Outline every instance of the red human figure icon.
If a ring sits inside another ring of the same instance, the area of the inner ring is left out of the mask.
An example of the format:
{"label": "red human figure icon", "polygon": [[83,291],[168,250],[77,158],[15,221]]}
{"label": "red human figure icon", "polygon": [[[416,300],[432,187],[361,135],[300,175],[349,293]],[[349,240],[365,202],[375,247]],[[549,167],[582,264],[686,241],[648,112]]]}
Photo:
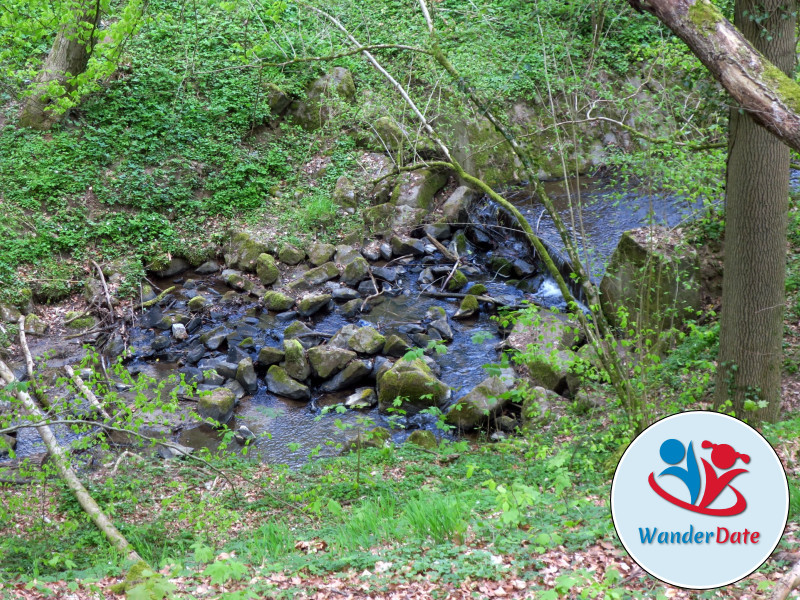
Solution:
{"label": "red human figure icon", "polygon": [[[730,483],[737,476],[748,471],[744,469],[733,469],[718,476],[715,470],[705,459],[701,459],[705,470],[705,491],[699,506],[703,508],[708,507]],[[707,440],[702,442],[701,447],[705,449],[712,448],[711,458],[713,465],[722,470],[731,468],[739,458],[747,465],[750,461],[749,455],[736,452],[733,447],[727,444],[715,444]],[[737,514],[743,511],[746,506],[746,501],[737,489],[730,486],[732,491],[736,494],[737,504],[732,508],[736,509],[742,504],[741,509],[729,514]]]}

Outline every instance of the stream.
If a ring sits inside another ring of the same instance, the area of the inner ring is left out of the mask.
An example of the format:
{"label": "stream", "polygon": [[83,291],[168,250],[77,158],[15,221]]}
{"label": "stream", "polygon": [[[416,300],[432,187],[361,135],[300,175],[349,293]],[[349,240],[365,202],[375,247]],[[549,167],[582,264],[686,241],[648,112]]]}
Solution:
{"label": "stream", "polygon": [[[169,339],[169,332],[158,329],[152,315],[142,314],[145,323],[131,331],[129,343],[135,354],[126,364],[132,373],[144,373],[159,381],[176,372],[199,384],[198,389],[213,389],[198,366],[209,360],[226,360],[235,363],[248,356],[255,360],[261,347],[283,347],[283,331],[296,316],[266,311],[254,297],[241,294],[237,302],[223,302],[223,295],[231,290],[216,273],[202,274],[190,271],[153,282],[160,288],[176,286],[167,308],[155,317],[171,316],[185,323],[190,336],[184,341]],[[422,291],[440,289],[424,281],[425,269],[447,270],[442,255],[431,247],[424,256],[388,262],[397,273],[397,280],[384,286],[383,300],[368,312],[345,317],[341,303],[334,302],[303,321],[323,339],[336,333],[343,325],[371,326],[384,335],[395,333],[410,339],[424,334],[426,314],[431,307],[443,307],[454,336],[445,354],[430,353],[439,370],[438,378],[454,390],[445,410],[488,376],[482,366],[499,360],[498,344],[502,337],[485,305],[476,317],[461,321],[451,318],[458,308],[458,301],[421,296]],[[402,443],[415,428],[430,429],[440,436],[435,417],[425,414],[390,418],[375,408],[326,414],[324,408],[341,404],[353,388],[326,394],[313,384],[310,401],[294,401],[268,392],[263,369],[258,372],[257,391],[243,397],[228,427],[235,430],[243,424],[257,436],[248,455],[267,462],[297,466],[307,461],[310,455],[331,455],[342,451],[336,444],[346,444],[358,430],[381,426],[391,429],[393,442]],[[650,223],[674,226],[700,208],[681,199],[604,190],[599,182],[589,180],[581,185],[580,193],[584,208],[574,222],[568,206],[576,197],[577,183],[547,183],[547,190],[566,223],[572,225],[593,278],[598,281],[623,231]],[[490,295],[511,306],[529,300],[543,306],[564,308],[563,299],[552,277],[541,272],[525,243],[508,230],[497,226],[499,209],[484,200],[472,218],[479,224],[466,228],[466,264],[462,269],[469,281],[467,287],[480,283],[486,286]],[[561,241],[547,213],[523,188],[508,195],[568,270]],[[217,449],[221,437],[210,426],[189,421],[173,429],[171,440],[190,447]],[[33,430],[23,430],[18,437],[18,456],[41,451],[41,442]],[[222,326],[226,340],[217,348],[200,347],[199,337]],[[212,305],[199,316],[188,313],[187,302],[199,294],[212,299]],[[318,286],[328,293],[340,285],[336,281]],[[372,268],[387,266],[386,258],[372,262]],[[286,275],[288,279],[303,272],[296,269]],[[373,356],[371,365],[383,359]]]}

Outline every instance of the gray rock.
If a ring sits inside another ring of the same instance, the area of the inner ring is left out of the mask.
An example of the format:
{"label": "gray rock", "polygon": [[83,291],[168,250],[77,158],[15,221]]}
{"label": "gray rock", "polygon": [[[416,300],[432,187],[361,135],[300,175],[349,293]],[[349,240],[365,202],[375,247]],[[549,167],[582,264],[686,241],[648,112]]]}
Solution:
{"label": "gray rock", "polygon": [[385,355],[400,358],[404,356],[411,348],[409,342],[397,334],[391,334],[386,337],[382,353]]}
{"label": "gray rock", "polygon": [[418,240],[404,236],[396,235],[391,238],[390,242],[394,256],[403,256],[408,255],[421,256],[425,254],[424,243]]}
{"label": "gray rock", "polygon": [[227,269],[222,272],[220,276],[226,284],[235,290],[242,292],[252,292],[255,288],[255,284],[250,280],[244,277],[240,272],[229,269]]}
{"label": "gray rock", "polygon": [[220,270],[220,266],[217,261],[213,259],[205,262],[196,268],[195,272],[199,274],[210,274],[218,272]]}
{"label": "gray rock", "polygon": [[427,224],[423,226],[425,233],[440,241],[449,239],[451,235],[451,227],[446,223],[438,223],[436,224]]}
{"label": "gray rock", "polygon": [[339,270],[333,262],[327,262],[320,266],[310,269],[293,281],[288,284],[289,289],[296,292],[312,290],[333,279],[339,277]]}
{"label": "gray rock", "polygon": [[221,327],[202,335],[200,339],[209,350],[217,350],[227,339],[227,331]]}
{"label": "gray rock", "polygon": [[446,317],[442,317],[435,320],[430,323],[428,331],[428,335],[431,335],[432,331],[431,330],[438,332],[443,340],[448,341],[453,341],[454,335]]}
{"label": "gray rock", "polygon": [[191,312],[199,312],[203,310],[210,302],[208,299],[201,295],[197,295],[190,299],[187,306]]}
{"label": "gray rock", "polygon": [[237,382],[239,382],[246,391],[251,394],[257,391],[258,387],[257,382],[257,378],[252,359],[248,357],[243,359],[239,362],[235,377]]}
{"label": "gray rock", "polygon": [[398,272],[396,268],[386,267],[373,267],[372,270],[374,276],[378,279],[386,281],[390,283],[394,283],[397,279]]}
{"label": "gray rock", "polygon": [[384,373],[377,382],[378,395],[380,409],[384,412],[393,407],[396,399],[401,399],[401,408],[413,412],[432,406],[439,406],[450,397],[450,388],[434,376],[426,363],[419,359],[410,361],[398,360],[393,367]]}
{"label": "gray rock", "polygon": [[307,359],[305,350],[301,343],[295,339],[284,340],[284,353],[285,357],[283,367],[287,374],[294,379],[300,381],[304,381],[310,376],[311,368]]}
{"label": "gray rock", "polygon": [[155,271],[155,275],[160,278],[167,278],[172,277],[181,273],[190,268],[190,266],[186,261],[181,258],[173,258],[165,268],[161,270]]}
{"label": "gray rock", "polygon": [[363,360],[352,360],[346,367],[332,378],[320,386],[320,390],[327,393],[338,391],[352,387],[357,383],[364,379],[371,371],[371,364]]}
{"label": "gray rock", "polygon": [[266,367],[283,362],[285,355],[282,349],[266,346],[260,349],[256,363],[256,365],[260,367]]}
{"label": "gray rock", "polygon": [[438,170],[428,169],[419,169],[401,173],[397,184],[393,192],[391,202],[397,206],[406,206],[418,209],[431,210],[434,195],[447,183],[447,174]]}
{"label": "gray rock", "polygon": [[233,393],[237,403],[240,399],[244,397],[246,393],[245,390],[239,382],[235,380],[228,380],[222,387],[229,390]]}
{"label": "gray rock", "polygon": [[271,365],[266,376],[267,389],[272,393],[281,396],[296,400],[309,400],[311,396],[310,391],[308,387],[294,380],[287,374],[285,370],[277,365]]}
{"label": "gray rock", "polygon": [[347,176],[343,175],[337,179],[334,187],[333,196],[333,201],[339,206],[346,209],[355,209],[357,204],[356,201],[355,188],[351,180]]}
{"label": "gray rock", "polygon": [[258,257],[264,253],[269,253],[270,249],[268,245],[258,241],[249,232],[240,232],[232,236],[229,247],[225,255],[225,262],[232,267],[236,268],[249,272],[255,272]]}
{"label": "gray rock", "polygon": [[312,243],[308,248],[309,261],[315,266],[320,266],[329,261],[330,261],[335,251],[335,247],[333,245],[324,243]]}
{"label": "gray rock", "polygon": [[270,285],[276,282],[280,276],[280,272],[274,257],[267,253],[263,253],[258,256],[256,264],[256,272],[260,280],[263,285]]}
{"label": "gray rock", "polygon": [[172,460],[185,457],[194,452],[194,448],[172,442],[169,447],[162,444],[158,444],[156,450],[157,454],[164,460]]}
{"label": "gray rock", "polygon": [[[238,366],[238,362],[231,362],[227,360],[215,360],[213,368],[222,376],[228,379],[235,379],[237,374]],[[202,362],[199,368],[203,369]]]}
{"label": "gray rock", "polygon": [[311,83],[306,89],[306,100],[293,102],[289,109],[289,113],[297,123],[307,130],[317,129],[325,123],[332,116],[330,105],[333,99],[339,99],[348,102],[352,102],[355,96],[355,85],[351,72],[344,67],[334,67],[331,71]]}
{"label": "gray rock", "polygon": [[375,391],[373,388],[365,387],[356,389],[354,393],[350,395],[346,398],[344,403],[347,408],[354,409],[366,409],[374,407],[377,403],[377,396]]}
{"label": "gray rock", "polygon": [[284,263],[291,266],[299,264],[305,257],[305,252],[302,250],[290,244],[284,244],[280,249],[278,255],[279,260]]}
{"label": "gray rock", "polygon": [[48,328],[48,326],[41,318],[36,315],[31,313],[26,316],[24,324],[24,329],[26,334],[44,335]]}
{"label": "gray rock", "polygon": [[363,257],[357,256],[346,264],[341,276],[341,281],[347,285],[356,285],[367,277],[369,272],[369,265]]}
{"label": "gray rock", "polygon": [[499,377],[491,377],[478,384],[475,388],[462,398],[447,412],[446,421],[462,430],[470,430],[488,422],[491,417],[499,413],[511,401],[506,397],[502,397],[508,390],[508,384]]}
{"label": "gray rock", "polygon": [[445,202],[442,208],[443,215],[446,221],[451,224],[463,224],[468,222],[468,212],[472,202],[478,197],[478,193],[466,186],[460,186],[453,192]]}
{"label": "gray rock", "polygon": [[266,292],[262,298],[262,302],[268,310],[278,312],[284,312],[294,306],[295,300],[291,297],[278,291],[272,290],[267,292]]}
{"label": "gray rock", "polygon": [[315,376],[321,379],[326,379],[334,375],[341,370],[352,360],[356,357],[355,352],[349,350],[328,346],[318,346],[310,348],[307,354],[310,365]]}
{"label": "gray rock", "polygon": [[347,324],[342,327],[332,336],[328,342],[328,346],[341,348],[345,349],[349,349],[349,339],[355,334],[358,329],[357,325]]}
{"label": "gray rock", "polygon": [[339,287],[332,290],[331,295],[334,300],[339,301],[348,301],[358,299],[360,298],[360,294],[355,290],[345,287]]}
{"label": "gray rock", "polygon": [[381,257],[382,258],[387,261],[391,259],[393,254],[391,244],[384,242],[380,244],[379,249]]}
{"label": "gray rock", "polygon": [[220,374],[215,370],[212,370],[203,371],[203,383],[208,385],[215,386],[221,386],[225,381],[225,377]]}
{"label": "gray rock", "polygon": [[361,299],[354,299],[349,301],[342,305],[340,310],[341,314],[345,317],[350,318],[354,317],[361,312],[361,307],[363,303]]}
{"label": "gray rock", "polygon": [[156,351],[160,351],[165,349],[170,346],[171,341],[169,337],[165,335],[160,335],[155,337],[151,344],[152,349]]}
{"label": "gray rock", "polygon": [[307,317],[316,313],[328,305],[328,304],[331,299],[331,294],[314,294],[303,297],[298,303],[298,313],[302,316]]}
{"label": "gray rock", "polygon": [[374,354],[380,351],[385,342],[385,337],[372,327],[368,326],[364,326],[355,331],[348,341],[348,347],[355,352],[362,354]]}
{"label": "gray rock", "polygon": [[256,435],[245,425],[241,425],[236,431],[234,435],[234,438],[237,443],[241,445],[245,445],[252,442],[256,439]]}
{"label": "gray rock", "polygon": [[362,248],[361,251],[362,256],[369,261],[374,262],[381,258],[381,254],[379,249],[379,245],[376,241],[372,243],[367,245]]}
{"label": "gray rock", "polygon": [[184,361],[189,364],[194,364],[198,362],[205,355],[206,349],[203,344],[197,343],[188,349],[184,357]]}
{"label": "gray rock", "polygon": [[201,417],[211,419],[223,425],[229,421],[233,414],[236,399],[234,394],[231,390],[224,388],[217,388],[209,394],[201,394],[198,401],[198,412]]}

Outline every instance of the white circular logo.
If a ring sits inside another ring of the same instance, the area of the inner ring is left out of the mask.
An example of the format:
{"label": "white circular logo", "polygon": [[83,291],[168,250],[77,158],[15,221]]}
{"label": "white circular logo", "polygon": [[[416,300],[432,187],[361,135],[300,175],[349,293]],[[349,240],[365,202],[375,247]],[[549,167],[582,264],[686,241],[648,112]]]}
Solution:
{"label": "white circular logo", "polygon": [[668,584],[691,589],[707,589],[727,585],[749,575],[769,557],[782,536],[788,515],[789,495],[786,476],[779,459],[769,443],[755,430],[735,418],[715,412],[693,411],[667,417],[650,426],[631,443],[618,464],[612,484],[611,499],[612,518],[620,540],[631,557],[647,572]]}

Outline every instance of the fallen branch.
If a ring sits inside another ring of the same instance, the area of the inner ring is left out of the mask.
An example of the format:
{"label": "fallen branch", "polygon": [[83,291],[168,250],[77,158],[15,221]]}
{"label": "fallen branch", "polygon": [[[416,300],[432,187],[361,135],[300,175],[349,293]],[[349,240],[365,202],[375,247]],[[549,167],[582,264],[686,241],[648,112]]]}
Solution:
{"label": "fallen branch", "polygon": [[453,254],[440,242],[434,237],[426,232],[426,236],[428,239],[446,259],[452,262],[459,263],[459,258]]}
{"label": "fallen branch", "polygon": [[798,561],[789,572],[784,575],[775,587],[771,596],[770,595],[770,600],[785,600],[791,591],[800,584],[800,561]]}
{"label": "fallen branch", "polygon": [[112,324],[115,320],[115,313],[112,302],[111,298],[105,278],[101,268],[98,263],[93,260],[90,260],[95,267],[99,275],[100,279],[103,289],[106,300],[109,308]]}
{"label": "fallen branch", "polygon": [[174,290],[176,286],[171,286],[160,293],[154,298],[145,302],[141,302],[141,309],[147,308],[156,304],[162,300],[165,296]]}
{"label": "fallen branch", "polygon": [[[61,478],[72,492],[82,508],[112,545],[116,549],[125,554],[127,558],[135,562],[144,562],[130,543],[113,524],[83,485],[70,465],[63,450],[59,445],[50,426],[46,424],[42,424],[36,427],[58,471]],[[43,421],[44,416],[32,397],[24,391],[18,388],[15,392],[16,397],[22,404],[26,412],[33,417]],[[8,386],[16,380],[13,374],[4,362],[0,359],[0,377]]]}
{"label": "fallen branch", "polygon": [[492,297],[481,295],[476,295],[463,293],[433,292],[423,291],[419,293],[422,295],[439,298],[454,299],[462,299],[468,297],[475,297],[480,302],[491,303],[497,305],[504,305],[501,301]]}
{"label": "fallen branch", "polygon": [[49,401],[46,396],[39,388],[34,378],[34,363],[27,343],[25,331],[25,316],[20,316],[18,323],[20,345],[25,358],[27,375],[34,394],[39,402],[45,409],[50,410],[51,406]]}

